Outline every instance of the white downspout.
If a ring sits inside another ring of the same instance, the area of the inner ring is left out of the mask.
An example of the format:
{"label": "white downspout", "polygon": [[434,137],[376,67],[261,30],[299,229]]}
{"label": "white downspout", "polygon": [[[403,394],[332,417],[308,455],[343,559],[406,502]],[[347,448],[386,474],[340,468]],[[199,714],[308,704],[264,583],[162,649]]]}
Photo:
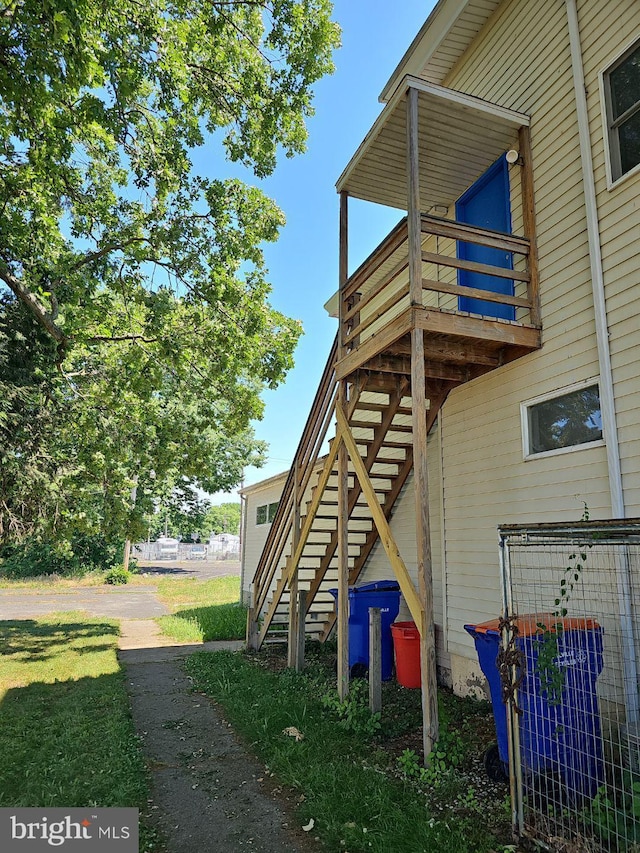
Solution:
{"label": "white downspout", "polygon": [[609,345],[609,336],[604,291],[603,273],[598,218],[585,85],[577,10],[575,0],[566,0],[581,157],[593,295],[596,334],[600,376],[600,401],[606,445],[612,513],[613,518],[625,518],[625,513],[611,364]]}
{"label": "white downspout", "polygon": [[[586,215],[600,377],[600,400],[606,446],[612,513],[613,518],[625,518],[625,512],[611,364],[597,206],[581,45],[576,0],[566,0],[567,13],[578,125]],[[638,694],[638,673],[634,637],[629,558],[623,547],[615,559],[623,650],[623,673],[627,723],[636,723],[639,715]]]}

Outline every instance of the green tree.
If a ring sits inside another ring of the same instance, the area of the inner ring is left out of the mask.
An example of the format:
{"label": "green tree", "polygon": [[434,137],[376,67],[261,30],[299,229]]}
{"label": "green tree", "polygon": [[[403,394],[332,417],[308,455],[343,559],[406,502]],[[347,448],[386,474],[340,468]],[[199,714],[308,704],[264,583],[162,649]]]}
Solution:
{"label": "green tree", "polygon": [[226,502],[221,504],[211,506],[206,513],[203,524],[204,532],[207,537],[211,534],[228,533],[239,535],[240,531],[241,505],[239,502]]}
{"label": "green tree", "polygon": [[[244,465],[259,462],[264,449],[254,438],[249,421],[262,415],[261,390],[281,382],[291,364],[300,326],[272,308],[261,243],[276,240],[284,216],[260,190],[236,180],[194,174],[191,152],[206,143],[220,172],[226,158],[249,166],[259,178],[272,172],[279,149],[288,157],[303,151],[314,82],[332,70],[331,54],[339,39],[329,0],[269,0],[216,2],[201,0],[8,0],[0,16],[0,279],[11,294],[0,304],[0,357],[15,370],[6,380],[0,418],[3,463],[12,473],[0,520],[4,538],[44,529],[96,529],[136,535],[156,497],[185,479],[212,491],[234,486]],[[138,500],[132,508],[131,489],[136,483]],[[36,428],[29,438],[28,422],[35,417]],[[27,373],[14,373],[23,359]]]}

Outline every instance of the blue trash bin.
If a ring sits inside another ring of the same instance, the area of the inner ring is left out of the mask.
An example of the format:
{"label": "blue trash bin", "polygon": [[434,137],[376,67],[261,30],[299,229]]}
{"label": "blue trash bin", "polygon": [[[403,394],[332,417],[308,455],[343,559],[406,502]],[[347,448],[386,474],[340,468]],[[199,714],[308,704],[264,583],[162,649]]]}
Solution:
{"label": "blue trash bin", "polygon": [[[395,620],[399,612],[400,590],[398,583],[392,580],[381,580],[358,586],[349,587],[349,667],[352,675],[361,670],[369,670],[369,609],[374,607],[381,609],[381,650],[382,680],[388,680],[392,677],[393,661],[393,643],[391,631],[391,625]],[[338,590],[334,588],[329,590],[337,602]]]}
{"label": "blue trash bin", "polygon": [[[517,619],[518,635],[515,641],[523,662],[522,681],[518,690],[518,705],[521,711],[519,726],[522,764],[524,773],[535,780],[532,784],[548,789],[559,784],[569,802],[577,804],[585,798],[593,798],[604,781],[601,729],[596,688],[596,681],[603,668],[602,629],[594,619],[559,617],[548,613],[523,615]],[[495,721],[499,757],[506,770],[508,764],[508,744],[506,707],[502,699],[502,688],[497,659],[501,638],[497,619],[477,625],[464,625],[465,629],[474,639],[481,669],[488,680]],[[541,624],[555,635],[557,624],[562,626],[557,632],[557,652],[553,660],[553,670],[560,682],[550,691],[538,668],[538,656],[546,640]]]}

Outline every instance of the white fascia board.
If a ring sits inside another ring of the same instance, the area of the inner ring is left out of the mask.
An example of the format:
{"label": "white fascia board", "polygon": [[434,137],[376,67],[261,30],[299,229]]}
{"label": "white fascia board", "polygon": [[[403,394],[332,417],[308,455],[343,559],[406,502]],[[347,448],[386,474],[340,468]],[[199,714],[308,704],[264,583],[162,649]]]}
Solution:
{"label": "white fascia board", "polygon": [[380,95],[379,100],[383,103],[387,103],[405,75],[420,74],[446,37],[453,26],[471,0],[439,0],[407,50],[400,62],[394,71]]}
{"label": "white fascia board", "polygon": [[[420,92],[439,98],[466,109],[485,113],[489,116],[512,124],[516,128],[530,125],[530,119],[528,115],[494,103],[481,98],[441,86],[416,77],[408,75],[404,83],[405,87],[415,88]],[[405,92],[401,88],[399,97]],[[395,102],[397,92],[393,94]]]}
{"label": "white fascia board", "polygon": [[261,491],[265,489],[273,486],[280,482],[283,488],[290,469],[287,470],[255,483],[244,487],[238,490],[238,494],[246,497],[251,495],[255,492]]}

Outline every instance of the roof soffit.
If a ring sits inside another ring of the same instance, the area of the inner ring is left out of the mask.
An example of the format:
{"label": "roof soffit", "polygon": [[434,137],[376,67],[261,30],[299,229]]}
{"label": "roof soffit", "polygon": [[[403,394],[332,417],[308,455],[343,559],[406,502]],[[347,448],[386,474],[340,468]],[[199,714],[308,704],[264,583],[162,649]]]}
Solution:
{"label": "roof soffit", "polygon": [[438,206],[449,207],[505,150],[516,145],[519,127],[530,125],[528,116],[478,98],[413,77],[406,77],[383,110],[337,182],[337,189],[358,198],[406,210],[406,93],[409,87],[419,91],[419,132],[421,209],[426,210]]}

